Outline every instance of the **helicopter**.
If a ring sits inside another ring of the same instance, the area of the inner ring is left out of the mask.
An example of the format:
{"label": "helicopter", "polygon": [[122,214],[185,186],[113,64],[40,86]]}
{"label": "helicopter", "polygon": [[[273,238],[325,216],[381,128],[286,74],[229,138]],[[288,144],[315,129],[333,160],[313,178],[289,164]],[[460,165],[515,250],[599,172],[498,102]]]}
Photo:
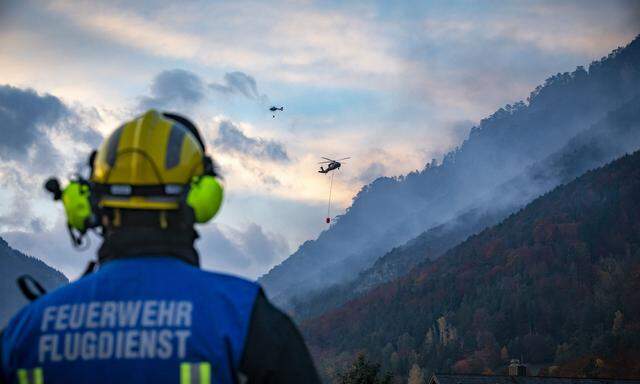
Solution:
{"label": "helicopter", "polygon": [[[341,161],[347,160],[351,157],[346,157],[341,159],[335,160],[326,157],[322,157],[323,161],[319,162],[319,164],[328,164],[326,169],[321,165],[320,168],[319,173],[327,174],[331,171],[338,169],[342,166]],[[331,201],[334,173],[331,173],[329,190],[329,194],[327,210],[327,215],[325,220],[326,224],[331,224]]]}
{"label": "helicopter", "polygon": [[326,160],[324,161],[319,162],[319,164],[328,164],[326,170],[322,165],[320,168],[319,173],[327,174],[329,172],[340,168],[341,166],[341,161],[343,161],[351,158],[349,157],[348,157],[337,160],[330,159],[330,158],[323,157],[321,158]]}
{"label": "helicopter", "polygon": [[270,111],[273,113],[272,118],[275,118],[275,115],[276,111],[283,111],[284,109],[285,108],[281,106],[281,107],[272,106],[269,108],[269,112]]}

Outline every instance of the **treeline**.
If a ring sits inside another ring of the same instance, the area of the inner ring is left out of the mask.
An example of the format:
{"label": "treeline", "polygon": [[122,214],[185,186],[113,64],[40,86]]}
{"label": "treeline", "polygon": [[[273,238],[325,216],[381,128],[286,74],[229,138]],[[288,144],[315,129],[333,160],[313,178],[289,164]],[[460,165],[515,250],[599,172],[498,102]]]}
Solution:
{"label": "treeline", "polygon": [[334,378],[350,364],[358,353],[363,353],[401,381],[415,365],[426,375],[432,372],[501,373],[509,358],[522,358],[527,363],[544,367],[543,374],[570,374],[620,377],[640,375],[640,367],[634,363],[640,356],[640,152],[624,157],[601,169],[590,171],[576,180],[541,197],[499,224],[470,238],[434,262],[418,268],[406,277],[378,287],[365,296],[304,324],[303,329],[324,375]]}

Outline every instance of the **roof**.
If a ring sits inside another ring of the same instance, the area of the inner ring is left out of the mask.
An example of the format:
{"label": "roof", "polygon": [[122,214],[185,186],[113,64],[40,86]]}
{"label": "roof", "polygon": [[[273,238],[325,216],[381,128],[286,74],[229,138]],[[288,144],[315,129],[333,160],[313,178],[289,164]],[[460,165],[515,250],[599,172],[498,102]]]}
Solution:
{"label": "roof", "polygon": [[430,384],[636,384],[640,384],[640,379],[633,380],[611,379],[587,378],[569,378],[553,377],[531,376],[505,376],[483,375],[465,375],[443,374],[434,374],[429,381]]}

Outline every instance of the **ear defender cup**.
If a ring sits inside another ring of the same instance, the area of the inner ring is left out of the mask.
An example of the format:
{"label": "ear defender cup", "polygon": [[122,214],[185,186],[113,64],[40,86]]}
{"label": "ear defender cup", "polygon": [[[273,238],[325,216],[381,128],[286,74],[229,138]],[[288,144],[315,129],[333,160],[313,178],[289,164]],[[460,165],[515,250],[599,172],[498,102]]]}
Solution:
{"label": "ear defender cup", "polygon": [[204,175],[194,178],[191,184],[186,200],[187,205],[193,209],[196,223],[205,223],[213,218],[218,211],[222,203],[223,197],[223,188],[219,181],[214,176],[208,175]]}
{"label": "ear defender cup", "polygon": [[68,224],[73,228],[83,233],[87,228],[87,224],[92,215],[92,209],[90,201],[90,189],[88,185],[80,183],[76,181],[72,181],[62,192],[62,200],[67,218]]}

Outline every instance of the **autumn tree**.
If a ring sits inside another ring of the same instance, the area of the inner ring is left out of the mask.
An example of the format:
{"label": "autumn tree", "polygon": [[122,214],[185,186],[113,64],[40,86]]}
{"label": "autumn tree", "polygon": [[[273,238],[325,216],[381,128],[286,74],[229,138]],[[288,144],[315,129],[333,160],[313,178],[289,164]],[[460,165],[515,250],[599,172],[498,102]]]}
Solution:
{"label": "autumn tree", "polygon": [[380,369],[380,365],[368,361],[363,354],[359,354],[353,364],[346,372],[338,374],[338,383],[343,384],[390,384],[392,377],[391,373],[386,373],[379,378]]}
{"label": "autumn tree", "polygon": [[417,364],[413,364],[413,365],[409,373],[409,375],[407,383],[410,384],[423,384],[424,382],[424,375],[421,369]]}

